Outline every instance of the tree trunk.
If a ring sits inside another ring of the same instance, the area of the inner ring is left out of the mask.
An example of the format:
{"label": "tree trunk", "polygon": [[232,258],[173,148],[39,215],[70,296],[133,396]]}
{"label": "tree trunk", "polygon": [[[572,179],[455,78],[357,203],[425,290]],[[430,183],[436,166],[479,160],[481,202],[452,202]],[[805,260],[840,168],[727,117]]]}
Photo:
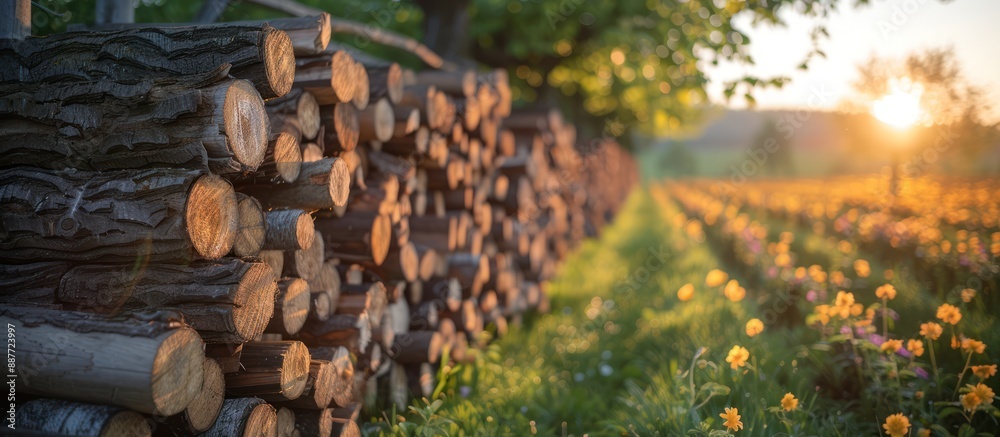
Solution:
{"label": "tree trunk", "polygon": [[333,426],[333,420],[331,415],[331,411],[328,407],[321,410],[301,411],[296,414],[295,421],[295,429],[304,436],[330,437]]}
{"label": "tree trunk", "polygon": [[441,353],[443,346],[441,335],[436,331],[411,331],[413,332],[397,334],[391,350],[391,354],[394,360],[401,363],[412,364],[417,364],[425,362],[436,363]]}
{"label": "tree trunk", "polygon": [[264,250],[282,250],[291,251],[307,249],[311,247],[314,241],[315,231],[312,217],[304,210],[275,210],[266,212],[266,228]]}
{"label": "tree trunk", "polygon": [[16,411],[16,425],[18,430],[37,432],[41,435],[70,435],[84,437],[142,436],[151,436],[151,429],[143,416],[133,411],[113,406],[86,404],[54,399],[38,399],[21,404]]}
{"label": "tree trunk", "polygon": [[371,99],[387,98],[394,105],[399,104],[402,99],[404,87],[402,70],[396,62],[378,65],[372,64],[365,64],[369,79],[370,88],[369,95]]}
{"label": "tree trunk", "polygon": [[309,313],[311,298],[309,287],[306,281],[300,278],[284,278],[278,281],[278,293],[274,302],[273,317],[267,327],[267,332],[280,334],[284,336],[289,336],[298,333],[306,322]]}
{"label": "tree trunk", "polygon": [[160,169],[156,170],[100,172],[63,171],[59,172],[19,168],[0,171],[0,185],[5,188],[0,194],[0,222],[3,230],[0,242],[0,260],[19,263],[55,259],[79,261],[134,262],[139,259],[161,262],[186,262],[200,257],[219,258],[231,250],[238,228],[238,208],[235,195],[229,183],[216,176],[190,171]]}
{"label": "tree trunk", "polygon": [[189,265],[152,264],[137,270],[133,264],[108,264],[78,265],[56,262],[0,266],[0,284],[8,293],[1,299],[10,302],[26,302],[64,305],[70,309],[113,315],[165,309],[179,312],[192,327],[197,330],[205,341],[216,343],[237,343],[247,341],[262,333],[271,316],[276,287],[270,267],[261,262],[247,262],[231,257],[218,262],[199,262]]}
{"label": "tree trunk", "polygon": [[[353,103],[338,103],[334,105],[325,105],[320,107],[320,114],[321,120],[327,120],[327,127],[324,131],[323,144],[326,154],[352,151],[358,146],[360,129],[359,114]],[[333,129],[328,126],[332,119]]]}
{"label": "tree trunk", "polygon": [[283,117],[294,117],[297,121],[301,134],[304,139],[312,140],[316,138],[321,126],[321,121],[319,110],[319,105],[316,99],[311,93],[295,88],[283,97],[272,99],[266,102],[265,108],[272,119]]}
{"label": "tree trunk", "polygon": [[306,345],[297,341],[277,341],[275,342],[249,342],[245,344],[240,360],[241,370],[234,374],[227,374],[225,384],[227,393],[234,396],[256,396],[268,401],[285,401],[297,399],[303,392],[309,375],[310,357]]}
{"label": "tree trunk", "polygon": [[255,437],[259,436],[276,437],[277,433],[277,423],[276,410],[262,399],[251,397],[226,399],[218,418],[211,428],[201,435],[205,437],[231,437],[238,436]]}
{"label": "tree trunk", "polygon": [[395,115],[391,104],[386,98],[380,98],[372,105],[370,105],[359,113],[359,141],[365,142],[372,141],[387,141],[392,138],[395,127]]}
{"label": "tree trunk", "polygon": [[350,102],[354,99],[356,70],[354,66],[355,62],[352,56],[346,50],[333,50],[331,45],[324,52],[316,56],[297,58],[295,64],[294,86],[312,94],[320,105],[331,105],[343,102]]}
{"label": "tree trunk", "polygon": [[69,79],[80,81],[107,79],[119,81],[139,80],[151,77],[181,76],[204,73],[225,64],[233,65],[230,71],[234,77],[249,80],[264,98],[278,97],[288,92],[294,79],[295,63],[291,42],[286,32],[266,26],[212,25],[177,28],[145,28],[98,32],[68,32],[25,41],[14,50],[0,50],[0,59],[6,68],[0,69],[0,79],[3,83],[20,82],[35,83]]}
{"label": "tree trunk", "polygon": [[369,261],[377,265],[381,265],[388,253],[391,237],[391,223],[388,217],[372,212],[349,212],[341,217],[330,217],[326,213],[316,219],[315,226],[324,235],[326,256],[354,262],[363,261]]}
{"label": "tree trunk", "polygon": [[350,183],[350,175],[346,163],[340,158],[325,158],[318,161],[303,163],[299,176],[294,182],[281,184],[257,184],[249,182],[238,181],[238,189],[242,192],[254,196],[267,208],[290,208],[311,210],[320,209],[326,209],[344,205],[348,198]]}
{"label": "tree trunk", "polygon": [[36,307],[7,306],[0,310],[0,322],[17,330],[19,364],[17,375],[17,389],[34,395],[120,406],[144,413],[168,416],[182,412],[197,395],[203,380],[203,343],[195,331],[183,325],[178,314],[169,312],[155,313],[128,318],[109,318],[86,313],[61,311]]}
{"label": "tree trunk", "polygon": [[8,39],[20,41],[31,35],[31,4],[30,0],[5,1],[2,6],[0,20],[0,39]]}
{"label": "tree trunk", "polygon": [[122,85],[109,82],[49,85],[30,91],[15,90],[0,99],[0,113],[8,116],[0,124],[0,153],[7,157],[3,166],[26,165],[59,170],[65,168],[98,171],[121,169],[166,167],[208,170],[220,174],[238,174],[256,169],[262,163],[267,147],[267,116],[260,96],[245,80],[227,80],[194,88],[187,85],[159,85],[146,81],[136,85]]}

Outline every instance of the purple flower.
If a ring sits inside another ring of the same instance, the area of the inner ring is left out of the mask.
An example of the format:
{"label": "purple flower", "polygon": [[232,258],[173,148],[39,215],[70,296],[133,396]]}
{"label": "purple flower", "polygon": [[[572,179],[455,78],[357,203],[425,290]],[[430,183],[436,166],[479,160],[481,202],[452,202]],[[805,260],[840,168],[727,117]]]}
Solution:
{"label": "purple flower", "polygon": [[900,348],[897,352],[897,354],[905,358],[910,358],[912,357],[912,353],[906,349],[905,348]]}
{"label": "purple flower", "polygon": [[868,340],[873,344],[876,346],[881,346],[885,341],[885,340],[881,335],[872,333],[868,336]]}
{"label": "purple flower", "polygon": [[814,290],[809,290],[806,295],[806,297],[807,301],[811,302],[815,302],[818,296],[818,293]]}
{"label": "purple flower", "polygon": [[915,367],[914,371],[917,376],[923,379],[927,379],[930,377],[929,376],[928,372],[924,369],[920,367]]}
{"label": "purple flower", "polygon": [[461,397],[465,398],[468,397],[471,393],[471,387],[462,385],[460,388],[460,393]]}
{"label": "purple flower", "polygon": [[775,278],[776,277],[778,273],[778,269],[776,267],[772,266],[767,271],[767,277],[771,279]]}
{"label": "purple flower", "polygon": [[849,326],[845,325],[840,328],[840,333],[843,335],[849,335],[851,332],[851,330]]}

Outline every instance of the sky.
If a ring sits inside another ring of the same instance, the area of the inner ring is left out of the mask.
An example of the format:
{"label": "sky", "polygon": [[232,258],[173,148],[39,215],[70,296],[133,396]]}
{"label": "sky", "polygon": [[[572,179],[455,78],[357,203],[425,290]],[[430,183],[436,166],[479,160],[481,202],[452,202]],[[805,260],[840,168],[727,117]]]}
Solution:
{"label": "sky", "polygon": [[[754,27],[746,17],[738,17],[735,26],[750,37],[750,53],[757,65],[749,66],[725,63],[706,69],[712,82],[708,92],[713,102],[724,104],[725,100],[722,96],[723,82],[749,73],[764,77],[781,76],[791,77],[792,82],[781,89],[756,90],[754,94],[758,109],[777,109],[806,108],[825,110],[833,109],[851,93],[851,83],[857,78],[857,66],[873,55],[899,58],[909,53],[931,47],[952,47],[958,60],[971,82],[984,88],[993,107],[991,118],[1000,122],[1000,0],[956,0],[946,3],[936,0],[875,0],[868,6],[852,7],[853,0],[841,1],[837,12],[826,19],[830,37],[821,42],[821,48],[827,55],[826,59],[814,58],[807,71],[796,69],[812,46],[808,35],[819,19],[804,17],[787,7],[782,14],[789,26],[782,27],[760,24]],[[735,97],[727,106],[734,108],[746,108],[746,101]]]}

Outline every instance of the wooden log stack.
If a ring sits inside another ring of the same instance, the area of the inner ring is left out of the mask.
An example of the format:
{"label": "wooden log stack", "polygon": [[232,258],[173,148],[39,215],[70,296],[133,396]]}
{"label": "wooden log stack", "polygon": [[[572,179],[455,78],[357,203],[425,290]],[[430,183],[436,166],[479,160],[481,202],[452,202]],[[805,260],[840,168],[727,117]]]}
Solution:
{"label": "wooden log stack", "polygon": [[17,422],[41,434],[66,433],[60,426],[86,426],[87,435],[148,435],[155,429],[171,435],[355,435],[362,404],[372,409],[430,394],[436,369],[443,361],[472,362],[486,342],[503,335],[527,314],[549,309],[544,287],[562,259],[581,239],[594,235],[616,210],[637,173],[627,153],[609,140],[582,154],[573,127],[556,112],[514,110],[505,71],[413,71],[330,42],[330,16],[321,16],[203,25],[114,25],[0,45],[0,287],[0,320],[15,327],[20,349],[17,389],[34,399],[19,406]]}

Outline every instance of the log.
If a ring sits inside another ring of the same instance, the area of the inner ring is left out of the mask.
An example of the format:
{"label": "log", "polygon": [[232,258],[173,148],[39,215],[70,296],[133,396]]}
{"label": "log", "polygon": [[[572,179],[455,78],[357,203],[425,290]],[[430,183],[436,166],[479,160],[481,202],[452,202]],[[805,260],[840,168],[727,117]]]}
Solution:
{"label": "log", "polygon": [[68,435],[86,437],[151,436],[151,429],[143,416],[133,411],[114,406],[87,404],[55,399],[39,399],[26,402],[16,408],[16,429],[20,431],[33,431],[43,435]]}
{"label": "log", "polygon": [[412,332],[396,334],[394,343],[393,343],[390,354],[396,362],[407,364],[417,364],[425,362],[436,363],[441,354],[443,344],[441,335],[436,331],[410,331]]}
{"label": "log", "polygon": [[420,261],[419,256],[415,247],[412,243],[407,243],[400,246],[398,250],[390,252],[384,261],[380,266],[373,263],[360,263],[386,280],[397,280],[414,281],[418,279]]}
{"label": "log", "polygon": [[424,302],[438,302],[440,310],[456,311],[461,307],[462,299],[462,287],[458,280],[454,278],[440,279],[442,278],[433,278],[425,285],[421,299]]}
{"label": "log", "polygon": [[474,70],[467,70],[455,71],[433,70],[427,70],[417,73],[416,78],[416,83],[424,85],[433,85],[438,89],[450,94],[457,96],[470,96],[475,95],[477,88],[477,78]]}
{"label": "log", "polygon": [[0,66],[0,83],[22,82],[35,83],[63,80],[85,81],[107,79],[122,81],[135,81],[153,77],[173,77],[204,73],[224,64],[232,65],[230,72],[234,77],[250,81],[263,98],[280,97],[290,90],[295,72],[295,65],[292,44],[286,32],[268,26],[213,25],[172,28],[145,28],[95,32],[66,32],[42,38],[28,39],[13,49],[0,50]]}
{"label": "log", "polygon": [[300,278],[284,278],[278,281],[278,292],[274,303],[273,316],[265,331],[284,335],[293,335],[301,330],[307,319],[310,308],[311,295],[307,281]]}
{"label": "log", "polygon": [[263,262],[247,262],[232,257],[216,262],[201,261],[186,265],[152,264],[139,269],[133,264],[111,264],[73,265],[68,263],[54,262],[0,266],[0,284],[7,292],[2,301],[60,304],[69,309],[108,314],[116,314],[167,309],[179,312],[192,327],[197,330],[205,341],[215,343],[237,343],[247,341],[260,334],[270,319],[276,288],[271,269]]}
{"label": "log", "polygon": [[241,184],[237,186],[241,192],[256,197],[265,208],[292,208],[309,210],[318,209],[327,209],[345,204],[349,193],[350,177],[346,164],[341,158],[325,158],[319,161],[303,163],[299,176],[294,182],[285,184]]}
{"label": "log", "polygon": [[331,259],[324,262],[319,273],[313,279],[308,280],[310,288],[313,292],[323,293],[328,295],[329,300],[329,311],[332,315],[336,309],[336,305],[339,298],[341,283],[340,276],[337,270],[338,260]]}
{"label": "log", "polygon": [[[303,158],[303,162],[313,162],[318,161],[324,158],[324,151],[322,147],[315,143],[306,143],[301,146]],[[321,131],[322,134],[322,128]]]}
{"label": "log", "polygon": [[239,360],[242,353],[243,343],[237,344],[214,344],[210,343],[206,344],[205,353],[207,359],[211,359],[217,362],[220,368],[223,373],[234,373],[240,370]]}
{"label": "log", "polygon": [[54,171],[18,168],[0,171],[0,222],[4,231],[0,246],[0,259],[12,262],[26,262],[54,259],[85,261],[134,262],[138,257],[161,262],[178,261],[186,262],[199,257],[219,258],[231,250],[238,228],[238,209],[235,195],[229,183],[219,177],[192,171],[159,169],[153,170],[104,172]]}
{"label": "log", "polygon": [[366,261],[380,266],[387,256],[391,238],[391,220],[386,216],[370,212],[352,212],[348,211],[343,217],[332,217],[328,214],[322,214],[315,220],[315,226],[323,235],[325,244],[326,256],[354,262]]}
{"label": "log", "polygon": [[396,124],[394,111],[392,106],[388,99],[384,98],[380,98],[359,113],[359,141],[387,141],[392,138]]}
{"label": "log", "polygon": [[285,252],[284,268],[283,272],[285,276],[292,276],[302,278],[308,281],[313,279],[321,272],[324,258],[324,242],[320,232],[313,230],[313,242],[307,249]]}
{"label": "log", "polygon": [[284,96],[266,101],[265,108],[269,117],[273,120],[277,118],[294,118],[297,122],[302,137],[306,139],[315,139],[320,130],[321,122],[319,111],[319,105],[315,97],[310,93],[296,87]]}
{"label": "log", "polygon": [[442,217],[430,216],[410,217],[409,221],[410,229],[410,238],[415,244],[424,246],[442,253],[456,250],[458,246],[459,232],[459,216],[455,215]]}
{"label": "log", "polygon": [[310,311],[308,317],[311,320],[323,321],[329,318],[332,312],[331,309],[333,305],[329,294],[323,290],[319,292],[310,292]]}
{"label": "log", "polygon": [[400,107],[394,107],[394,122],[393,137],[403,137],[416,131],[420,126],[420,112],[416,108]]}
{"label": "log", "polygon": [[178,85],[153,85],[148,81],[135,85],[121,85],[113,83],[47,85],[34,92],[22,90],[19,85],[0,99],[0,114],[7,116],[0,123],[0,151],[5,157],[4,166],[27,165],[57,170],[72,168],[91,171],[167,167],[207,170],[220,174],[238,174],[256,169],[264,158],[268,134],[266,113],[260,96],[247,81],[226,79],[199,89]]}
{"label": "log", "polygon": [[295,430],[296,414],[291,409],[284,407],[277,407],[276,418],[277,437],[292,437]]}
{"label": "log", "polygon": [[263,161],[256,171],[247,176],[256,184],[287,183],[293,182],[298,178],[303,162],[302,151],[298,137],[290,130],[278,132],[269,142]]}
{"label": "log", "polygon": [[420,112],[421,122],[432,129],[439,129],[443,127],[446,109],[442,106],[446,106],[445,95],[437,91],[436,87],[432,86],[406,86],[399,104],[404,107],[416,107]]}
{"label": "log", "polygon": [[260,203],[254,198],[241,193],[237,193],[237,203],[239,214],[239,218],[238,231],[233,246],[232,252],[234,256],[241,257],[255,256],[259,253],[263,246],[265,241],[265,217]]}
{"label": "log", "polygon": [[111,318],[85,313],[8,305],[0,310],[0,322],[9,327],[13,325],[17,332],[19,366],[15,381],[19,392],[48,397],[118,406],[145,413],[168,416],[182,412],[197,395],[203,380],[203,344],[197,333],[183,324],[176,313],[166,312],[128,318]]}
{"label": "log", "polygon": [[355,88],[354,84],[356,71],[354,66],[355,62],[352,56],[345,50],[330,51],[332,47],[328,46],[326,50],[319,55],[311,57],[300,57],[295,63],[294,86],[312,94],[320,105],[331,105],[342,102],[351,102],[354,96]]}
{"label": "log", "polygon": [[199,392],[184,411],[182,416],[186,426],[186,431],[197,434],[208,430],[216,421],[222,409],[225,392],[223,372],[215,360],[205,358],[203,369],[204,379]]}
{"label": "log", "polygon": [[332,403],[338,377],[337,370],[331,361],[324,359],[319,359],[310,352],[311,356],[309,374],[303,394],[299,398],[281,404],[290,407],[315,410],[325,409]]}
{"label": "log", "polygon": [[[314,346],[323,346],[334,347],[341,346],[353,353],[358,354],[367,349],[372,337],[371,327],[367,313],[362,311],[358,314],[351,314],[339,313],[322,322],[308,321],[299,336],[304,341]],[[338,312],[343,307],[347,309],[346,305],[338,304]]]}
{"label": "log", "polygon": [[430,140],[431,134],[430,130],[423,126],[412,133],[401,137],[394,137],[387,141],[381,143],[380,150],[382,152],[402,157],[416,157],[427,152]]}
{"label": "log", "polygon": [[284,252],[279,250],[263,250],[257,255],[262,261],[270,266],[275,279],[278,279],[283,271],[284,267]]}
{"label": "log", "polygon": [[391,175],[396,177],[397,181],[409,181],[415,178],[415,167],[411,162],[391,154],[374,151],[369,151],[367,156],[374,173],[380,173],[384,175]]}
{"label": "log", "polygon": [[323,145],[326,154],[354,151],[359,141],[360,124],[358,111],[352,103],[338,103],[334,105],[320,106],[320,118],[328,124],[332,119],[333,129],[328,127],[324,130]]}
{"label": "log", "polygon": [[332,391],[332,401],[330,406],[347,406],[353,397],[353,388],[354,368],[350,353],[348,349],[343,347],[321,347],[310,347],[310,352],[313,359],[329,361],[333,367],[332,375],[334,376]]}
{"label": "log", "polygon": [[254,437],[258,436],[271,437],[277,437],[277,418],[275,408],[268,404],[264,400],[253,397],[225,399],[224,403],[218,419],[202,436],[207,437],[228,437],[239,436]]}
{"label": "log", "polygon": [[297,412],[295,419],[294,427],[301,435],[306,436],[328,437],[332,436],[333,420],[331,415],[331,411],[328,407],[323,409]]}
{"label": "log", "polygon": [[427,281],[433,276],[438,260],[438,252],[428,247],[417,244],[415,247],[419,256],[418,279],[422,281]]}
{"label": "log", "polygon": [[279,402],[297,399],[303,392],[309,375],[310,357],[308,350],[303,343],[296,341],[271,341],[267,342],[245,342],[240,360],[241,368],[239,372],[225,375],[225,385],[227,394],[234,396],[255,396],[267,401]]}
{"label": "log", "polygon": [[352,102],[358,110],[364,110],[368,105],[370,101],[370,86],[367,71],[361,63],[356,62],[354,65],[354,84],[355,88]]}
{"label": "log", "polygon": [[396,62],[377,65],[366,63],[364,65],[368,73],[370,86],[369,95],[371,99],[387,98],[393,105],[399,104],[402,98],[404,87],[402,70]]}
{"label": "log", "polygon": [[439,321],[439,312],[440,304],[436,302],[425,302],[419,304],[411,315],[409,329],[412,330],[431,330],[437,328]]}
{"label": "log", "polygon": [[477,255],[466,252],[458,252],[447,255],[447,276],[457,279],[462,287],[464,297],[478,297],[482,291],[484,285],[489,280],[490,274],[488,258],[484,255]]}
{"label": "log", "polygon": [[314,241],[315,233],[312,217],[306,211],[291,209],[293,210],[276,210],[268,211],[265,216],[266,226],[263,248],[265,250],[274,250],[297,251],[311,248]]}

